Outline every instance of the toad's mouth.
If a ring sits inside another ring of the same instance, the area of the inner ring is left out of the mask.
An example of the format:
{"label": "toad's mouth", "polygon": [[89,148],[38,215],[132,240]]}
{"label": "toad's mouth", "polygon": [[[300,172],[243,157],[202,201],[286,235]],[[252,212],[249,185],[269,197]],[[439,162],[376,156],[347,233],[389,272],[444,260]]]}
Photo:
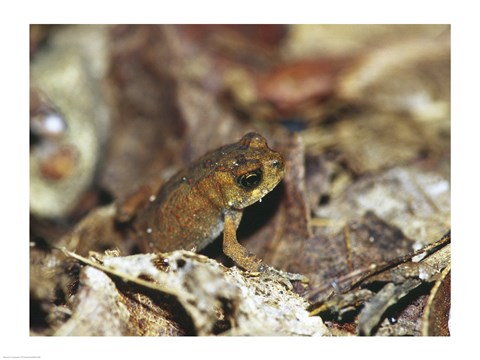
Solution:
{"label": "toad's mouth", "polygon": [[237,210],[241,210],[251,205],[258,202],[262,202],[263,198],[271,192],[281,181],[280,179],[279,181],[271,184],[269,184],[261,189],[256,189],[251,192],[249,198],[239,199],[236,202],[232,201],[228,203],[229,207]]}

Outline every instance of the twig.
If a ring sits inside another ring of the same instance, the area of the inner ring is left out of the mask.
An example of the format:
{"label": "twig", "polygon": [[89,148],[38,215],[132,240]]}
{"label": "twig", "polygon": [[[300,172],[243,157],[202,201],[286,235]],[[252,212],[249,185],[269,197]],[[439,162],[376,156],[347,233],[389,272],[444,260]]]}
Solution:
{"label": "twig", "polygon": [[[389,269],[411,260],[415,256],[426,253],[427,256],[448,244],[451,240],[450,230],[443,235],[441,239],[411,253],[399,257],[395,259],[376,264],[349,272],[349,273],[339,278],[335,283],[336,284],[335,288],[340,288],[340,292],[345,293],[356,287],[368,278]],[[333,285],[329,284],[320,288],[313,293],[309,298],[314,298],[331,287]],[[342,289],[340,285],[352,280],[357,277],[360,277],[356,280],[351,282],[349,285]]]}
{"label": "twig", "polygon": [[113,268],[105,266],[68,250],[64,246],[59,248],[55,248],[61,251],[67,256],[75,259],[85,264],[95,268],[104,272],[115,276],[120,278],[125,282],[131,282],[144,287],[171,295],[177,297],[180,295],[177,292],[169,288],[156,283],[150,282],[140,278],[132,276],[123,272],[121,272]]}

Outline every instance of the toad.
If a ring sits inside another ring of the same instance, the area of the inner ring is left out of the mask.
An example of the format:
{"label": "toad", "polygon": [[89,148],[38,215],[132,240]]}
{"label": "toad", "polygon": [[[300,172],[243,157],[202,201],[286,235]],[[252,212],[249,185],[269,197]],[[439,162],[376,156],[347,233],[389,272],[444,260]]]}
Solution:
{"label": "toad", "polygon": [[196,251],[202,250],[223,232],[223,252],[241,267],[252,272],[262,272],[267,268],[261,260],[251,254],[237,241],[236,232],[242,217],[243,209],[262,199],[268,193],[282,180],[285,170],[285,163],[281,154],[269,148],[264,137],[254,132],[245,135],[237,142],[209,152],[175,175],[156,192],[150,187],[143,188],[118,207],[117,218],[123,222],[130,222],[134,237],[144,252],[166,252],[181,249]]}

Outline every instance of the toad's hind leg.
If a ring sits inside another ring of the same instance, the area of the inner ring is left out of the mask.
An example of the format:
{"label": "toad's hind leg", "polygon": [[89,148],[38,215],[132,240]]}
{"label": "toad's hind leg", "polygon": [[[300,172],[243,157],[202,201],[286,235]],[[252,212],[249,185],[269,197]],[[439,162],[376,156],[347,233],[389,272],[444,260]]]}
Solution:
{"label": "toad's hind leg", "polygon": [[162,184],[162,180],[151,180],[137,189],[122,200],[118,201],[116,213],[115,220],[120,223],[126,223],[132,220],[137,214],[140,210],[144,208],[150,203],[154,200]]}
{"label": "toad's hind leg", "polygon": [[239,266],[248,271],[255,272],[262,271],[263,267],[261,260],[249,253],[247,249],[237,242],[236,233],[243,213],[239,211],[227,211],[224,215],[224,226],[223,249],[224,254],[231,258]]}

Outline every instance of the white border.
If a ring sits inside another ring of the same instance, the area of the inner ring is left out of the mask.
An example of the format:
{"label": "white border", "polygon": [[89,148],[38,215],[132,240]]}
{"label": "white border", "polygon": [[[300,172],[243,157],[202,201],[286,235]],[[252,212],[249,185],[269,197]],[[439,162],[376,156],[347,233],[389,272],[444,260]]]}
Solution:
{"label": "white border", "polygon": [[[19,356],[38,355],[42,359],[78,359],[87,357],[98,358],[107,351],[125,358],[160,358],[171,354],[181,359],[203,357],[238,359],[262,357],[287,359],[301,356],[319,358],[419,358],[425,356],[435,359],[448,359],[471,350],[478,354],[476,339],[478,265],[478,211],[473,207],[478,205],[478,146],[480,133],[477,129],[479,95],[478,14],[473,2],[407,1],[352,1],[310,2],[302,0],[291,1],[281,6],[278,2],[245,0],[240,2],[192,1],[151,2],[138,0],[120,5],[116,2],[83,1],[79,2],[53,1],[24,2],[18,1],[3,9],[1,39],[1,94],[3,135],[1,143],[2,167],[2,190],[1,223],[7,231],[2,232],[0,253],[1,275],[1,319],[0,356]],[[452,336],[448,338],[383,339],[375,338],[226,338],[35,338],[28,335],[28,191],[28,87],[29,83],[28,42],[28,23],[448,23],[452,24],[452,197],[453,275]]]}

